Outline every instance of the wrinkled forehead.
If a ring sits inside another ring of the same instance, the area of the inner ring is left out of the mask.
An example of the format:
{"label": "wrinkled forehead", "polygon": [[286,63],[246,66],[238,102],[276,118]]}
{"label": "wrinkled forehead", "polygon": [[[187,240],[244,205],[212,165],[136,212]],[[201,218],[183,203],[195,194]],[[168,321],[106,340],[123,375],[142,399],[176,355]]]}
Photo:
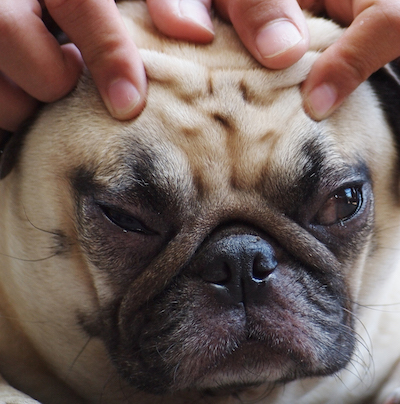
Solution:
{"label": "wrinkled forehead", "polygon": [[293,67],[282,71],[270,71],[258,65],[247,66],[231,63],[221,66],[203,64],[151,51],[143,51],[142,54],[149,80],[149,93],[146,107],[137,125],[151,126],[151,124],[164,128],[162,136],[183,148],[187,146],[193,147],[197,139],[204,144],[211,142],[215,148],[219,147],[224,148],[241,147],[247,143],[257,140],[264,141],[270,138],[273,142],[275,137],[284,131],[289,131],[289,126],[298,125],[302,127],[311,121],[304,114],[299,85],[305,78],[316,56],[311,52]]}
{"label": "wrinkled forehead", "polygon": [[313,121],[307,117],[303,110],[299,84],[303,81],[315,58],[315,54],[309,54],[292,68],[284,71],[271,71],[259,66],[250,68],[231,66],[213,67],[153,52],[142,52],[149,80],[149,93],[146,108],[138,120],[136,125],[150,128],[155,126],[163,129],[161,134],[159,130],[154,136],[166,139],[190,154],[209,156],[206,160],[215,159],[216,154],[221,153],[220,159],[223,153],[234,154],[237,162],[241,155],[247,160],[246,149],[254,148],[252,160],[256,157],[258,147],[269,147],[269,154],[274,145],[281,142],[291,134],[295,134],[297,138],[311,131],[315,126]]}
{"label": "wrinkled forehead", "polygon": [[[174,194],[191,193],[195,188],[209,197],[215,193],[229,195],[232,188],[253,192],[265,180],[264,176],[272,177],[274,172],[283,171],[293,178],[303,177],[303,170],[309,159],[308,151],[302,151],[303,144],[316,137],[313,123],[302,111],[302,100],[298,86],[283,87],[271,85],[272,77],[264,70],[245,71],[236,69],[212,69],[199,66],[182,66],[181,76],[178,69],[167,68],[164,63],[164,67],[149,72],[149,90],[146,108],[140,116],[121,136],[124,140],[123,150],[128,151],[129,162],[126,167],[133,176],[137,173],[155,188],[168,189]],[[142,165],[149,167],[151,163],[151,174],[144,177]],[[287,165],[288,160],[301,160],[300,164]],[[136,184],[139,178],[133,178]],[[292,176],[288,171],[295,171]],[[129,176],[124,176],[129,182]]]}
{"label": "wrinkled forehead", "polygon": [[[274,92],[298,85],[304,81],[317,57],[316,52],[309,52],[296,64],[284,70],[268,70],[257,63],[246,54],[242,55],[227,52],[227,59],[222,62],[212,59],[213,55],[204,54],[200,52],[196,59],[194,52],[192,60],[148,50],[140,50],[144,62],[149,82],[155,84],[160,83],[180,99],[188,101],[207,95],[214,95],[225,96],[236,89],[240,91],[245,97],[268,105],[272,100]],[[224,99],[229,102],[229,97]]]}

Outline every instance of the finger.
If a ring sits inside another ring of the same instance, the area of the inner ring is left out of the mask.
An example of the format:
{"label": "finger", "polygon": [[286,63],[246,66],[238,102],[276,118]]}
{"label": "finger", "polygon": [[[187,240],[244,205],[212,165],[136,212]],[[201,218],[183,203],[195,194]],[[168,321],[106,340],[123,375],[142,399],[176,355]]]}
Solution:
{"label": "finger", "polygon": [[309,39],[308,31],[304,16],[296,0],[216,0],[216,6],[222,15],[230,19],[245,46],[260,63],[269,68],[278,69],[288,67],[300,59],[308,49]]}
{"label": "finger", "polygon": [[[298,0],[301,7],[317,13],[324,11],[330,18],[344,26],[349,26],[352,22],[356,14],[354,5],[358,1],[348,0],[344,0],[340,1],[336,0]],[[361,2],[366,2],[363,0],[361,0]],[[368,0],[371,4],[372,1]]]}
{"label": "finger", "polygon": [[38,102],[34,98],[30,96],[4,76],[0,74],[0,128],[9,131],[15,131],[23,121],[33,114],[37,107]]}
{"label": "finger", "polygon": [[213,39],[214,35],[213,26],[210,17],[211,0],[147,0],[148,9],[154,23],[160,31],[166,35],[174,38],[204,43],[209,42]]}
{"label": "finger", "polygon": [[47,30],[41,19],[41,10],[37,1],[27,0],[1,0],[0,5],[0,71],[10,78],[27,93],[42,101],[52,101],[63,96],[73,88],[80,74],[82,66],[79,55],[70,47],[60,47],[56,40]]}
{"label": "finger", "polygon": [[124,24],[114,1],[82,0],[45,0],[46,7],[53,18],[73,43],[77,45],[87,66],[108,109],[115,118],[122,119],[130,119],[137,115],[143,108],[146,90],[146,78],[143,64],[138,51]]}
{"label": "finger", "polygon": [[[317,15],[325,10],[325,1],[323,0],[298,0],[298,2],[300,6],[303,10],[307,10]],[[339,1],[335,0],[338,4],[343,4],[343,1]]]}
{"label": "finger", "polygon": [[397,1],[397,13],[394,3],[386,0],[384,4],[389,7],[375,5],[368,7],[359,14],[341,38],[327,49],[323,53],[316,62],[303,86],[305,107],[310,116],[317,120],[321,120],[328,116],[342,103],[344,99],[375,71],[400,55],[400,10]]}

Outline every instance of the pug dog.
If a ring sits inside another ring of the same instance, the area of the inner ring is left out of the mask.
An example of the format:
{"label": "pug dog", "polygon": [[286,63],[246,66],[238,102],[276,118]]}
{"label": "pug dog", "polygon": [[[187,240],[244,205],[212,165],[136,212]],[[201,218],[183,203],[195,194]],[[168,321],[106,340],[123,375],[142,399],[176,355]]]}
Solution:
{"label": "pug dog", "polygon": [[108,115],[88,73],[69,97],[46,107],[7,143],[1,158],[0,205],[0,402],[10,404],[121,404],[216,403],[315,404],[392,404],[400,402],[400,304],[399,83],[394,65],[385,67],[359,88],[337,112],[323,122],[312,121],[303,110],[300,87],[317,55],[340,36],[343,31],[330,21],[308,17],[312,40],[311,49],[295,66],[279,72],[263,68],[248,54],[229,25],[216,19],[216,39],[211,45],[194,45],[163,38],[153,27],[144,2],[134,1],[119,5],[126,25],[141,50],[149,81],[148,103],[140,116],[130,122],[118,122]]}

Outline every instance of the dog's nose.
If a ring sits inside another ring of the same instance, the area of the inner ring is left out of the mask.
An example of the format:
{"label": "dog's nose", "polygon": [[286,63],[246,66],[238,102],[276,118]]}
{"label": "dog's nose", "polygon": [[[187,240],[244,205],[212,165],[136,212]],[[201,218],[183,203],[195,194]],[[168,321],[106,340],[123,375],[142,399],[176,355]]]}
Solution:
{"label": "dog's nose", "polygon": [[268,298],[266,294],[266,287],[269,278],[277,266],[277,262],[275,256],[272,246],[266,241],[258,236],[250,235],[232,235],[223,238],[209,245],[202,255],[200,277],[214,288],[218,299],[222,300],[226,303],[233,304],[261,302]]}

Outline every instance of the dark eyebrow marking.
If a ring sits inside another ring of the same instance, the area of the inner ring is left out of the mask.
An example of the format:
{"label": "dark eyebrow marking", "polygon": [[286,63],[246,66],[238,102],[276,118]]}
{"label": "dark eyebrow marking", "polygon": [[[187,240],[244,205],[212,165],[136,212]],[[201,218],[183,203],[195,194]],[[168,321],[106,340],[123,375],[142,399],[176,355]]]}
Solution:
{"label": "dark eyebrow marking", "polygon": [[320,181],[323,169],[324,163],[326,159],[326,154],[323,149],[319,141],[314,139],[302,145],[301,152],[306,158],[304,166],[304,175],[300,178],[297,181],[302,192],[308,195],[312,193],[316,188]]}
{"label": "dark eyebrow marking", "polygon": [[366,163],[361,159],[354,160],[354,163],[348,164],[343,160],[330,158],[329,150],[320,143],[317,138],[303,144],[302,151],[307,160],[304,166],[304,174],[296,182],[300,191],[298,195],[299,201],[303,200],[314,195],[319,191],[321,187],[330,188],[339,186],[345,182],[359,181],[361,179],[370,180],[370,175]]}
{"label": "dark eyebrow marking", "polygon": [[167,209],[170,205],[171,201],[169,197],[169,193],[164,191],[154,180],[154,176],[149,176],[147,170],[141,172],[137,171],[130,175],[130,173],[124,177],[118,185],[112,184],[104,184],[96,179],[96,173],[80,166],[70,177],[70,181],[78,199],[82,196],[90,196],[99,200],[103,199],[111,203],[115,203],[116,205],[125,204],[139,205],[156,212],[161,213]]}
{"label": "dark eyebrow marking", "polygon": [[131,137],[122,145],[123,149],[115,162],[108,166],[106,161],[99,163],[95,162],[79,166],[72,170],[69,176],[70,183],[79,199],[79,195],[94,196],[100,198],[104,197],[104,202],[129,205],[141,206],[159,213],[172,209],[176,210],[181,204],[180,200],[185,192],[184,185],[175,177],[175,173],[163,168],[170,162],[169,156],[159,155],[149,146],[140,142],[135,137]]}
{"label": "dark eyebrow marking", "polygon": [[354,164],[349,164],[339,158],[332,158],[331,152],[316,134],[316,138],[306,141],[298,150],[295,156],[288,165],[288,168],[282,167],[281,170],[275,168],[273,172],[265,170],[261,178],[262,183],[261,185],[263,194],[266,200],[270,201],[276,207],[290,217],[295,218],[299,208],[306,206],[311,201],[323,192],[327,192],[332,191],[346,183],[365,181],[370,181],[369,172],[365,163],[362,159],[354,161]]}

